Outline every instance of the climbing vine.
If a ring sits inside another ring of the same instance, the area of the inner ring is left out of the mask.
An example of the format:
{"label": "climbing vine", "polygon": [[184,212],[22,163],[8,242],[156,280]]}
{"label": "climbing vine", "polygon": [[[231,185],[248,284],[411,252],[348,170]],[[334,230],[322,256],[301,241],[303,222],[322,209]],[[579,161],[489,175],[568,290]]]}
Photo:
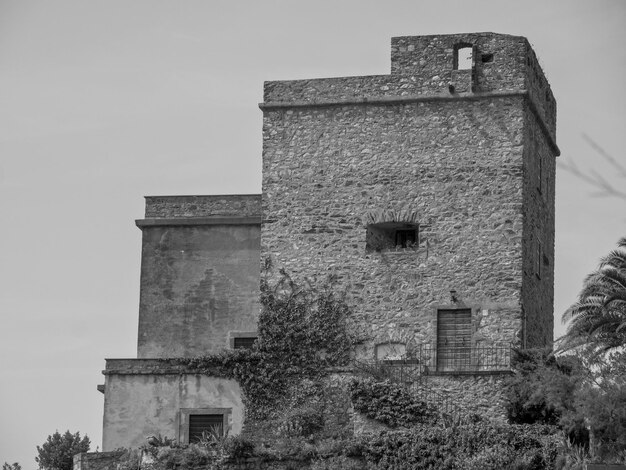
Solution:
{"label": "climbing vine", "polygon": [[407,391],[402,386],[388,382],[377,382],[371,379],[354,379],[350,385],[351,398],[355,410],[369,418],[379,421],[392,427],[409,426],[426,422],[435,422],[437,414],[436,409]]}
{"label": "climbing vine", "polygon": [[261,310],[258,322],[258,338],[252,349],[239,349],[201,357],[176,359],[179,363],[184,364],[189,371],[238,380],[243,392],[248,418],[263,419],[275,408],[274,404],[284,396],[290,386],[304,379],[319,379],[326,375],[329,367],[344,365],[348,363],[355,339],[349,328],[350,310],[342,295],[337,293],[331,278],[319,286],[311,282],[297,283],[283,270],[275,284],[264,278],[261,283]]}

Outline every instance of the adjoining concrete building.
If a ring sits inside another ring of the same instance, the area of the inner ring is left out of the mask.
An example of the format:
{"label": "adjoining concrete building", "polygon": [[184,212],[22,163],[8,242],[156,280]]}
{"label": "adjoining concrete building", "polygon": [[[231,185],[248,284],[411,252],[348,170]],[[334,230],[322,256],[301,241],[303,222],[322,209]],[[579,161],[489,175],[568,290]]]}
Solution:
{"label": "adjoining concrete building", "polygon": [[159,433],[185,441],[212,423],[229,424],[235,434],[241,429],[244,411],[236,381],[186,374],[164,358],[197,356],[227,348],[250,346],[256,330],[260,258],[267,257],[298,279],[332,272],[347,291],[357,320],[369,337],[355,352],[357,359],[409,359],[434,387],[444,386],[460,403],[496,412],[493,398],[501,372],[509,369],[510,347],[550,346],[552,340],[553,316],[555,157],[556,102],[526,38],[490,33],[392,38],[391,75],[269,82],[265,83],[263,111],[263,196],[188,196],[147,198],[145,219],[137,222],[143,233],[138,359],[107,360],[106,370],[103,450],[142,444],[146,435]]}
{"label": "adjoining concrete building", "polygon": [[243,407],[239,386],[236,381],[185,373],[184,369],[166,358],[200,356],[225,349],[246,346],[256,335],[256,321],[259,310],[260,195],[242,195],[238,196],[193,196],[147,197],[145,218],[135,222],[142,231],[142,255],[137,359],[106,359],[105,385],[100,388],[104,393],[103,451],[109,451],[122,447],[137,447],[146,443],[146,436],[160,434],[186,443],[211,426],[230,427],[232,434],[240,432],[243,420]]}

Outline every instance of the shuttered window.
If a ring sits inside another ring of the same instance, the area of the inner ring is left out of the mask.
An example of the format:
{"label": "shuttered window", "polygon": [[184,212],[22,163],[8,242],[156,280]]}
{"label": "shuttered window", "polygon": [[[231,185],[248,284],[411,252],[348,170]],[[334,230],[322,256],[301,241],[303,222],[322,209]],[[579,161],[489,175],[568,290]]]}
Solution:
{"label": "shuttered window", "polygon": [[224,414],[191,414],[189,417],[189,429],[188,434],[189,443],[197,442],[202,438],[203,432],[212,433],[217,432],[219,436],[223,435]]}
{"label": "shuttered window", "polygon": [[467,370],[470,368],[471,348],[471,309],[456,309],[452,310],[438,310],[437,323],[437,371],[456,371]]}
{"label": "shuttered window", "polygon": [[233,347],[235,349],[250,349],[254,346],[253,345],[257,338],[255,337],[236,337],[234,338]]}

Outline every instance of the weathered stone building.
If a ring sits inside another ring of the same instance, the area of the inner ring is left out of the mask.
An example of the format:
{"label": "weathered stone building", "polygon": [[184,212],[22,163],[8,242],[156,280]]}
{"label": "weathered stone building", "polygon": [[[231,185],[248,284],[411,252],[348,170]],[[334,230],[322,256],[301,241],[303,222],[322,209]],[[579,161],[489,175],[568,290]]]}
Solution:
{"label": "weathered stone building", "polygon": [[357,359],[408,359],[417,364],[421,374],[460,397],[475,386],[483,391],[485,408],[494,408],[493,399],[484,390],[497,390],[498,373],[508,368],[509,346],[535,347],[551,344],[553,324],[554,201],[556,102],[526,38],[490,33],[392,38],[391,75],[271,82],[265,83],[263,110],[263,196],[196,196],[147,198],[145,219],[137,222],[143,233],[138,359],[107,360],[103,450],[143,443],[144,435],[160,433],[184,441],[207,420],[221,420],[236,433],[241,429],[243,414],[240,391],[235,381],[189,375],[162,358],[189,357],[231,347],[247,346],[254,333],[258,307],[259,259],[267,256],[298,279],[332,272],[347,291],[357,320],[368,338],[356,351]]}

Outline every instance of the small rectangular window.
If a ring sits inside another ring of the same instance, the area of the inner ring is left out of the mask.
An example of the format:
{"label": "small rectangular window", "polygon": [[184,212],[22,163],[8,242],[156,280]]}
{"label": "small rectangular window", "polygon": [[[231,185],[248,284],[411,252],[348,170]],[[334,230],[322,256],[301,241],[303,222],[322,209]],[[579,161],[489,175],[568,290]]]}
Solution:
{"label": "small rectangular window", "polygon": [[192,443],[200,441],[203,437],[204,434],[213,435],[216,437],[221,437],[224,433],[224,414],[191,414],[189,417],[188,443]]}
{"label": "small rectangular window", "polygon": [[255,337],[235,337],[233,343],[233,348],[236,349],[252,349],[253,345],[257,338]]}
{"label": "small rectangular window", "polygon": [[179,411],[179,423],[178,442],[182,444],[187,444],[197,442],[206,436],[212,435],[216,437],[224,436],[230,427],[232,416],[232,408],[181,408]]}

